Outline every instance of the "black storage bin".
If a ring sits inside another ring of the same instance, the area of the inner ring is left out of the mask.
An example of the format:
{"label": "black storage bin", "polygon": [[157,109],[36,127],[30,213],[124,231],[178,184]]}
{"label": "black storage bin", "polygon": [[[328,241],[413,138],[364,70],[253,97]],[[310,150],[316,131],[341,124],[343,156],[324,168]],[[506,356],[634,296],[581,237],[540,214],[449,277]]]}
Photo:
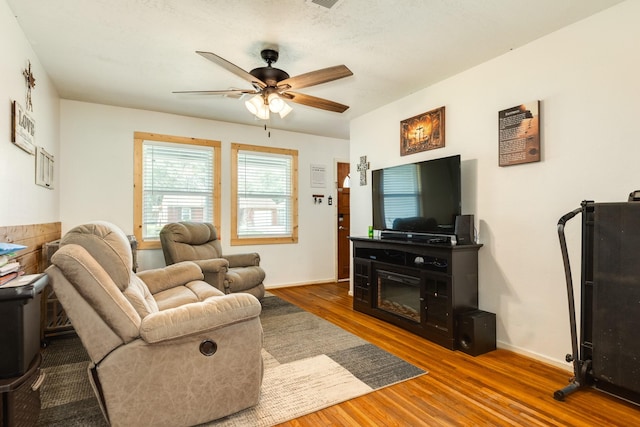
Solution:
{"label": "black storage bin", "polygon": [[39,371],[42,359],[40,354],[38,353],[31,363],[25,374],[19,377],[0,380],[0,427],[23,427],[36,425],[38,420],[41,408],[40,391],[40,387],[44,380],[44,372]]}
{"label": "black storage bin", "polygon": [[40,326],[41,294],[48,281],[46,274],[42,274],[30,283],[23,286],[0,288],[0,378],[8,378],[21,376],[28,370],[31,363],[39,353],[40,345]]}

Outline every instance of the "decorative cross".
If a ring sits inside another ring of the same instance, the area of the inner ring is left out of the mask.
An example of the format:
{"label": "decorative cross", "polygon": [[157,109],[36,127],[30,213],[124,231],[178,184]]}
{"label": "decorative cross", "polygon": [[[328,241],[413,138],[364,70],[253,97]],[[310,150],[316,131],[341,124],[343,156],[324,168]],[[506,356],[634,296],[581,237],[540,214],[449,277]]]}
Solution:
{"label": "decorative cross", "polygon": [[28,69],[23,70],[23,75],[25,79],[27,85],[26,104],[27,111],[33,111],[31,91],[35,86],[35,78],[31,71],[31,65],[29,60]]}
{"label": "decorative cross", "polygon": [[366,161],[367,157],[365,156],[361,156],[360,158],[360,162],[357,166],[357,171],[360,172],[360,185],[363,186],[367,184],[366,175],[366,171],[370,168],[370,164]]}

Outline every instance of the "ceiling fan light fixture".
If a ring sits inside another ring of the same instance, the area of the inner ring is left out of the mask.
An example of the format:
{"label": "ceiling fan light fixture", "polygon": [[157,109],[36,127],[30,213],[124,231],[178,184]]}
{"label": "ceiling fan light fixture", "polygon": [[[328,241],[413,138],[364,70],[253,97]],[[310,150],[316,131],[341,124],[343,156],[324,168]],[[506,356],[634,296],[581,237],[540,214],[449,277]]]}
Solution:
{"label": "ceiling fan light fixture", "polygon": [[279,112],[280,117],[283,118],[286,116],[293,110],[292,107],[287,104],[283,101],[284,106],[283,107]]}
{"label": "ceiling fan light fixture", "polygon": [[270,116],[269,106],[261,94],[258,94],[253,97],[244,103],[246,107],[256,118],[263,120],[268,120]]}
{"label": "ceiling fan light fixture", "polygon": [[270,111],[268,105],[264,104],[262,104],[258,111],[256,115],[257,118],[263,120],[268,120],[270,116]]}
{"label": "ceiling fan light fixture", "polygon": [[285,103],[283,99],[279,97],[280,96],[276,93],[270,93],[267,98],[268,102],[269,108],[272,112],[276,113],[280,113],[284,107]]}
{"label": "ceiling fan light fixture", "polygon": [[264,103],[261,95],[255,95],[255,96],[245,102],[245,105],[248,110],[248,111],[257,116]]}
{"label": "ceiling fan light fixture", "polygon": [[[342,113],[350,107],[333,101],[289,91],[321,84],[354,75],[344,64],[317,70],[292,77],[286,72],[271,65],[278,60],[278,52],[271,49],[263,49],[260,56],[267,62],[267,66],[256,68],[248,72],[212,52],[196,51],[197,54],[229,71],[252,84],[254,90],[235,89],[207,91],[181,91],[173,93],[196,93],[229,96],[239,98],[249,94],[255,95],[244,103],[249,112],[259,119],[268,120],[271,112],[279,114],[282,119],[289,114],[292,110],[285,100],[328,111]],[[324,0],[325,1],[334,1],[328,7],[342,0]],[[304,0],[321,3],[323,0]]]}

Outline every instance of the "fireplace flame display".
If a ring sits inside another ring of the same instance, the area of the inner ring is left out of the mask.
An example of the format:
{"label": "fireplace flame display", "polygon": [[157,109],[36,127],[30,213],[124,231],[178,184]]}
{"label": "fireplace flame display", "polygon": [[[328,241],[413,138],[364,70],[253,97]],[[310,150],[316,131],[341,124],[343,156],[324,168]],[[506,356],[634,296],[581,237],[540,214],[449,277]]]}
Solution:
{"label": "fireplace flame display", "polygon": [[383,270],[377,270],[378,286],[377,305],[379,309],[395,314],[420,324],[420,278]]}

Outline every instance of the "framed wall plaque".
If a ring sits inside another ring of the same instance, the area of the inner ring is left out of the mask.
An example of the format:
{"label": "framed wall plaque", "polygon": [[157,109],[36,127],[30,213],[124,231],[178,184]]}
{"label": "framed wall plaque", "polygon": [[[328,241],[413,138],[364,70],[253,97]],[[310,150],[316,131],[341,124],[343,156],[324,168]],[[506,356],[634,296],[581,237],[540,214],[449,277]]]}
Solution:
{"label": "framed wall plaque", "polygon": [[41,147],[37,147],[36,160],[36,184],[44,187],[49,189],[53,189],[54,169],[54,156],[49,153]]}
{"label": "framed wall plaque", "polygon": [[310,165],[311,173],[311,187],[316,188],[326,188],[326,165],[321,165],[313,164]]}
{"label": "framed wall plaque", "polygon": [[445,146],[445,106],[438,108],[401,121],[400,131],[401,135],[401,155],[403,156],[437,148],[441,148]]}
{"label": "framed wall plaque", "polygon": [[519,105],[499,112],[499,166],[507,166],[541,161],[540,142],[539,109],[540,101],[534,101],[528,103]]}
{"label": "framed wall plaque", "polygon": [[22,107],[17,101],[12,101],[12,142],[19,147],[28,153],[34,155],[36,151],[35,140],[35,121]]}

